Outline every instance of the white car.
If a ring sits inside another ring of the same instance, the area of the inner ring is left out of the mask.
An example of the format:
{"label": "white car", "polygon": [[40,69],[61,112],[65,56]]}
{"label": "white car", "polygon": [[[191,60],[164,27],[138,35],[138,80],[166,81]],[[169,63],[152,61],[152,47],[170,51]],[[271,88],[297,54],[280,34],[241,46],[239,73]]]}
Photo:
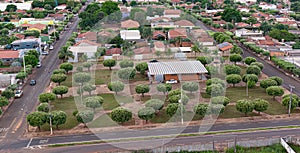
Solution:
{"label": "white car", "polygon": [[41,52],[42,55],[48,55],[50,53],[46,51],[45,52]]}
{"label": "white car", "polygon": [[42,66],[40,62],[37,64],[37,68],[43,67]]}
{"label": "white car", "polygon": [[22,90],[17,90],[15,94],[15,98],[20,98],[22,96],[23,92]]}
{"label": "white car", "polygon": [[49,50],[53,50],[55,48],[51,45],[49,48]]}
{"label": "white car", "polygon": [[168,84],[174,84],[178,83],[177,80],[172,79],[165,82]]}

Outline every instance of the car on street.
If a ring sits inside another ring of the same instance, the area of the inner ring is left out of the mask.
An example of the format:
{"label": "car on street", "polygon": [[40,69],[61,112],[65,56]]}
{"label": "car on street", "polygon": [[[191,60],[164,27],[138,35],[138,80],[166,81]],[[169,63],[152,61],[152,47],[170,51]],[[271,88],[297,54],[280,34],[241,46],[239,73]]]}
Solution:
{"label": "car on street", "polygon": [[165,82],[168,84],[174,84],[178,83],[178,81],[174,79],[172,79]]}
{"label": "car on street", "polygon": [[41,55],[48,55],[50,53],[48,51],[45,51],[41,52]]}
{"label": "car on street", "polygon": [[40,62],[38,62],[37,67],[38,68],[42,67],[42,66]]}
{"label": "car on street", "polygon": [[53,50],[54,48],[55,47],[51,45],[49,48],[49,50]]}
{"label": "car on street", "polygon": [[23,95],[23,91],[21,90],[17,90],[15,93],[15,98],[19,98]]}
{"label": "car on street", "polygon": [[36,80],[31,80],[30,83],[31,87],[32,86],[36,85]]}

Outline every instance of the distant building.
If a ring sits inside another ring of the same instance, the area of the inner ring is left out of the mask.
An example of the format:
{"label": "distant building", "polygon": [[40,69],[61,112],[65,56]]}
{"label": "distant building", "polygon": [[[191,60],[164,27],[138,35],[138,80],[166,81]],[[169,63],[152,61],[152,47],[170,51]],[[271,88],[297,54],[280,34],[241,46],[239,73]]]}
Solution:
{"label": "distant building", "polygon": [[141,39],[140,31],[138,30],[121,30],[120,33],[121,38],[124,40],[137,40]]}
{"label": "distant building", "polygon": [[0,3],[0,9],[1,11],[5,11],[5,10],[8,4],[9,5],[14,5],[18,8],[16,9],[23,10],[31,10],[32,8],[32,4],[31,6],[32,0],[31,2],[21,3]]}
{"label": "distant building", "polygon": [[140,25],[137,21],[131,20],[128,20],[121,22],[121,28],[129,29],[130,28],[139,28],[140,26]]}
{"label": "distant building", "polygon": [[29,39],[15,40],[15,41],[11,43],[11,48],[14,50],[27,49],[31,49],[40,48],[41,43],[41,39],[39,38],[32,38],[34,39]]}
{"label": "distant building", "polygon": [[20,52],[21,51],[7,50],[2,50],[4,51],[0,51],[0,60],[3,64],[4,65],[8,65],[8,66],[13,62],[17,60],[21,59]]}
{"label": "distant building", "polygon": [[73,54],[74,55],[74,59],[71,58],[67,61],[70,62],[78,62],[83,55],[85,55],[89,58],[87,59],[91,59],[95,57],[95,53],[97,52],[98,46],[70,46],[69,49]]}
{"label": "distant building", "polygon": [[168,9],[170,10],[164,10],[164,17],[171,18],[176,18],[180,17],[181,13],[181,10],[172,10]]}

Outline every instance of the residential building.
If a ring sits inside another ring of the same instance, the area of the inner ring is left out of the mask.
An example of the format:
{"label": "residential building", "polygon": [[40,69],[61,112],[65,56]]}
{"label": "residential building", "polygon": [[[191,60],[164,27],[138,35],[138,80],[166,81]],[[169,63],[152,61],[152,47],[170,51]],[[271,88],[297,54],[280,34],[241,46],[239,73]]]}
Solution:
{"label": "residential building", "polygon": [[256,3],[258,1],[256,0],[234,0],[235,3],[237,3],[237,2],[246,4],[247,3]]}
{"label": "residential building", "polygon": [[157,40],[165,40],[166,38],[166,36],[164,32],[160,31],[154,31],[153,34],[152,39]]}
{"label": "residential building", "polygon": [[171,39],[177,38],[178,37],[185,38],[189,37],[187,36],[187,32],[186,29],[182,28],[179,28],[175,29],[169,30],[168,34],[168,38]]}
{"label": "residential building", "polygon": [[214,44],[214,39],[210,37],[199,37],[198,40],[198,42],[204,46],[213,46]]}
{"label": "residential building", "polygon": [[140,26],[140,25],[137,21],[131,20],[128,20],[121,22],[121,28],[129,29],[132,28],[139,28]]}
{"label": "residential building", "polygon": [[31,6],[32,1],[28,1],[30,2],[20,3],[0,3],[0,9],[2,12],[5,11],[5,10],[8,4],[9,5],[14,5],[18,8],[16,9],[25,10],[31,10],[32,8],[32,4]]}
{"label": "residential building", "polygon": [[15,41],[11,43],[11,48],[14,50],[27,49],[31,49],[40,48],[41,43],[41,39],[39,38],[32,38],[34,39],[29,39],[15,40]]}
{"label": "residential building", "polygon": [[165,46],[163,42],[161,41],[155,41],[154,44],[154,49],[155,51],[159,51],[164,52],[165,50]]}
{"label": "residential building", "polygon": [[176,26],[174,22],[152,22],[151,24],[151,28],[177,28],[178,26],[177,24]]}
{"label": "residential building", "polygon": [[192,29],[195,25],[191,22],[187,20],[178,20],[180,21],[176,21],[175,24],[176,25],[179,27],[189,28]]}
{"label": "residential building", "polygon": [[107,50],[106,49],[105,55],[108,56],[116,55],[116,54],[120,55],[122,53],[121,48],[112,48]]}
{"label": "residential building", "polygon": [[98,33],[89,31],[87,32],[78,34],[77,39],[76,37],[76,41],[87,40],[94,42],[97,42],[97,34]]}
{"label": "residential building", "polygon": [[138,30],[121,30],[120,33],[121,38],[124,40],[137,40],[141,39],[140,31]]}
{"label": "residential building", "polygon": [[261,2],[259,5],[260,8],[262,8],[262,10],[276,10],[277,9],[277,5],[273,4],[269,4],[265,2]]}
{"label": "residential building", "polygon": [[166,9],[168,10],[164,10],[164,17],[171,18],[176,18],[180,17],[181,13],[181,10],[180,10]]}
{"label": "residential building", "polygon": [[250,30],[243,28],[244,29],[239,29],[235,31],[235,35],[239,37],[261,37],[263,36],[263,32],[260,31],[258,32],[251,30]]}
{"label": "residential building", "polygon": [[163,81],[167,81],[173,79],[179,81],[193,81],[202,80],[202,75],[208,72],[202,63],[198,61],[178,61],[174,62],[155,62],[153,63],[149,62],[148,65],[148,70],[149,70],[148,74],[151,82],[158,80],[155,78],[163,78]]}
{"label": "residential building", "polygon": [[17,60],[20,60],[21,59],[20,52],[21,51],[7,50],[2,50],[4,51],[0,51],[0,61],[4,64],[2,65],[6,65],[8,66],[13,62]]}
{"label": "residential building", "polygon": [[85,55],[89,58],[87,59],[91,59],[95,57],[95,53],[97,52],[98,46],[70,46],[68,50],[72,52],[74,56],[74,59],[70,58],[69,58],[68,62],[78,62],[83,55]]}
{"label": "residential building", "polygon": [[227,42],[223,42],[223,43],[217,45],[218,49],[223,52],[224,57],[225,56],[229,56],[230,52],[230,51],[233,47],[233,45],[232,44]]}

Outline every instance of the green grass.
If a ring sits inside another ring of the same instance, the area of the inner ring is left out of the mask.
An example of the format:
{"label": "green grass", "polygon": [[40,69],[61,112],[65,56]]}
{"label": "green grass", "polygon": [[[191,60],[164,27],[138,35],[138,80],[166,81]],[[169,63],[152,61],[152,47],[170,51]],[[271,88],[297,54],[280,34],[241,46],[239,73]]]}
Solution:
{"label": "green grass", "polygon": [[[165,110],[161,110],[154,118],[149,121],[153,123],[158,123],[175,122],[180,122],[180,115],[177,117],[175,117],[175,116],[171,118],[171,117],[167,115]],[[197,115],[196,116],[193,112],[189,111],[187,111],[185,112],[183,117],[184,121],[199,120],[201,119],[201,117]]]}
{"label": "green grass", "polygon": [[[237,146],[237,153],[286,153],[286,150],[279,144],[275,144],[273,145],[262,147],[250,148],[246,148]],[[233,148],[226,150],[226,153],[234,153],[234,149]]]}
{"label": "green grass", "polygon": [[104,98],[103,109],[106,110],[111,110],[115,108],[120,106],[121,103],[126,104],[124,103],[129,103],[133,102],[133,99],[130,97],[117,95],[111,94],[100,94],[99,96],[103,97]]}
{"label": "green grass", "polygon": [[[95,81],[92,83],[95,83],[97,85],[107,84],[113,80],[119,80],[115,77],[117,77],[116,70],[113,70],[111,71],[107,69],[103,69],[101,70],[96,70],[95,72],[95,76],[92,75],[92,81]],[[75,82],[73,85],[72,81],[72,77],[73,77],[71,73],[70,73],[65,81],[60,84],[68,87],[77,86]],[[135,77],[132,81],[146,81],[148,80],[146,76],[145,78],[145,75],[141,75],[140,73],[137,73]],[[89,73],[88,71],[87,73]]]}
{"label": "green grass", "polygon": [[[218,117],[221,118],[234,118],[245,117],[245,114],[240,112],[236,110],[236,106],[232,105],[228,105],[227,107],[226,105],[224,112]],[[248,118],[250,116],[258,116],[258,114],[254,113],[250,112],[252,113],[247,113]]]}
{"label": "green grass", "polygon": [[[65,112],[66,112],[67,116],[67,120],[65,124],[59,126],[59,129],[71,129],[78,125],[79,124],[76,119],[73,115],[73,112],[77,110],[76,103],[75,105],[74,97],[69,97],[67,98],[59,98],[52,102],[51,101],[52,110],[61,110]],[[49,126],[48,124],[44,124],[41,129],[44,130],[49,130]]]}
{"label": "green grass", "polygon": [[297,153],[300,153],[300,146],[290,143],[288,143],[291,148]]}
{"label": "green grass", "polygon": [[109,116],[109,114],[104,114],[100,116],[94,120],[90,123],[89,122],[88,127],[93,128],[108,127],[115,126],[119,125],[116,122],[112,121],[112,120]]}
{"label": "green grass", "polygon": [[242,76],[247,73],[246,72],[247,67],[239,65],[240,69],[241,67],[241,73],[240,71],[241,76]]}

